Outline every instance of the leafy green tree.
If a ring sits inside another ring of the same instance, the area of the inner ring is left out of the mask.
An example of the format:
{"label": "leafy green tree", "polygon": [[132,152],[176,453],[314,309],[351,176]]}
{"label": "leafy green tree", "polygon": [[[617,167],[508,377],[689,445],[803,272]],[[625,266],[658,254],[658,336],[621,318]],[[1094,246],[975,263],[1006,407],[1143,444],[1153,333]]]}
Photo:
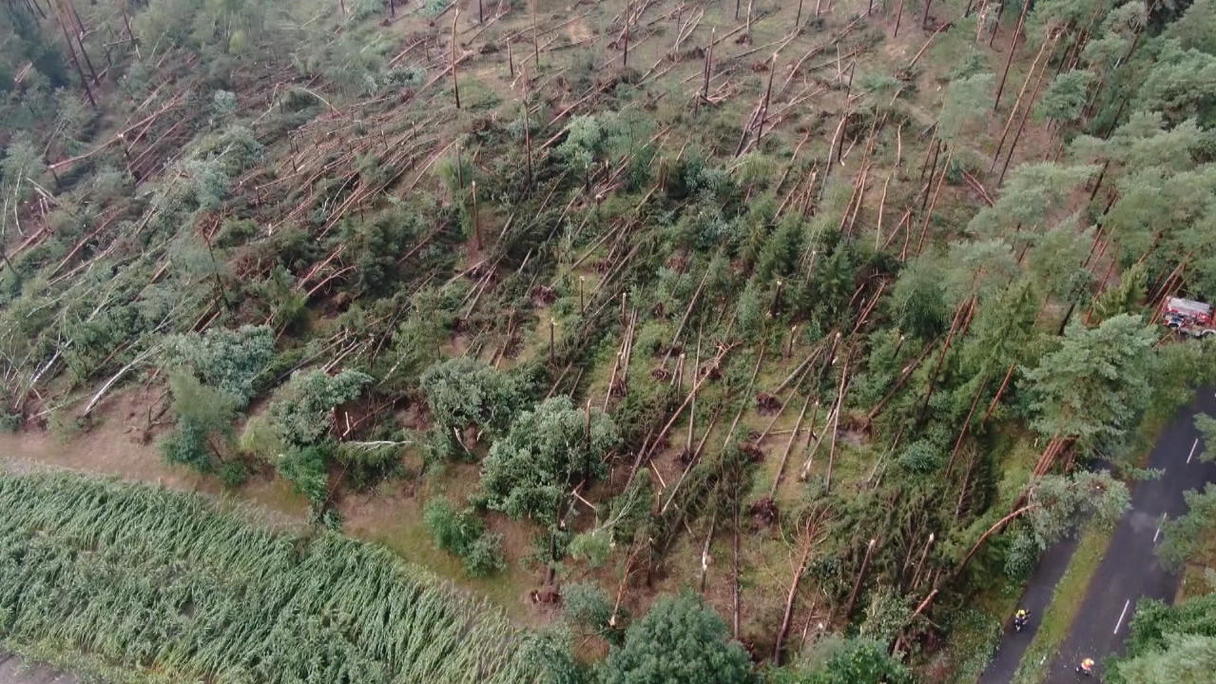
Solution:
{"label": "leafy green tree", "polygon": [[48,170],[37,146],[27,133],[18,133],[5,147],[3,159],[0,163],[0,189],[10,202],[21,203],[33,195],[35,191],[34,183],[41,183]]}
{"label": "leafy green tree", "polygon": [[575,535],[569,544],[569,550],[572,557],[583,560],[592,568],[598,568],[604,564],[611,552],[612,546],[612,541],[609,534],[601,530],[597,529]]}
{"label": "leafy green tree", "polygon": [[1075,189],[1094,175],[1097,170],[1096,166],[1069,166],[1048,162],[1022,164],[1015,168],[1006,182],[1000,197],[993,206],[982,209],[969,223],[968,230],[981,236],[1000,237],[1020,225],[1024,230],[1042,228],[1050,216],[1065,207]]}
{"label": "leafy green tree", "polygon": [[936,471],[944,462],[944,457],[940,449],[930,441],[922,439],[911,443],[901,451],[897,459],[899,466],[906,471],[913,474],[927,474]]}
{"label": "leafy green tree", "polygon": [[165,340],[165,355],[168,365],[185,367],[205,383],[227,393],[237,400],[239,408],[245,406],[254,394],[254,380],[266,369],[274,355],[274,333],[268,326],[247,326],[234,330],[223,328],[210,328],[204,333],[191,333],[171,336]]}
{"label": "leafy green tree", "polygon": [[390,292],[398,275],[398,262],[402,254],[407,252],[409,246],[423,237],[425,215],[422,210],[408,211],[402,208],[392,208],[365,219],[350,217],[341,223],[336,243],[345,247],[344,258],[356,268],[348,286],[357,295],[382,295]]}
{"label": "leafy green tree", "polygon": [[603,136],[599,123],[594,115],[580,115],[572,119],[568,127],[567,137],[555,150],[556,155],[563,159],[568,166],[579,176],[585,175],[592,167]]}
{"label": "leafy green tree", "polygon": [[809,666],[795,666],[777,671],[771,679],[776,684],[911,684],[914,680],[909,670],[900,662],[888,654],[888,648],[881,640],[864,637],[848,638],[827,638],[810,655],[817,663]]}
{"label": "leafy green tree", "polygon": [[945,327],[949,313],[945,299],[944,275],[938,260],[928,256],[922,256],[911,261],[900,273],[889,300],[889,306],[899,328],[923,339],[929,339],[941,332]]}
{"label": "leafy green tree", "polygon": [[1146,297],[1147,281],[1147,267],[1142,263],[1138,263],[1126,270],[1122,275],[1118,283],[1105,289],[1094,301],[1093,310],[1096,320],[1100,322],[1120,314],[1133,314],[1137,313]]}
{"label": "leafy green tree", "polygon": [[[1187,512],[1183,515],[1166,522],[1162,529],[1163,539],[1156,551],[1164,566],[1174,571],[1180,570],[1191,556],[1208,541],[1210,531],[1216,523],[1216,484],[1208,483],[1203,490],[1192,490],[1185,492]],[[1202,415],[1195,418],[1205,418],[1213,420],[1209,417]]]}
{"label": "leafy green tree", "polygon": [[1070,152],[1078,158],[1089,161],[1112,160],[1122,166],[1125,172],[1133,172],[1155,167],[1163,167],[1175,171],[1192,170],[1203,156],[1211,136],[1201,129],[1193,118],[1171,126],[1160,112],[1138,111],[1131,114],[1125,123],[1116,128],[1106,140],[1083,135],[1077,137],[1069,145]]}
{"label": "leafy green tree", "polygon": [[458,300],[451,289],[439,289],[432,287],[423,287],[410,300],[410,313],[393,334],[392,353],[385,355],[388,368],[381,374],[385,381],[395,381],[395,385],[415,385],[418,381],[418,375],[442,357],[440,349],[449,334],[456,317],[454,312],[458,309]]}
{"label": "leafy green tree", "polygon": [[269,408],[270,419],[285,443],[303,446],[315,444],[323,440],[333,426],[333,411],[338,405],[356,399],[372,378],[366,374],[351,370],[345,370],[331,377],[321,370],[296,372],[286,385],[277,392]]}
{"label": "leafy green tree", "polygon": [[530,517],[546,524],[554,524],[575,485],[602,477],[608,469],[603,457],[618,443],[617,429],[612,419],[596,408],[588,414],[575,408],[567,396],[559,396],[547,400],[517,417],[505,437],[495,442],[483,464],[482,487],[489,508],[504,512],[514,518]]}
{"label": "leafy green tree", "polygon": [[1068,475],[1046,475],[1036,480],[1030,491],[1027,513],[1025,519],[1040,550],[1044,550],[1076,529],[1081,522],[1091,520],[1096,524],[1109,527],[1117,522],[1129,505],[1130,497],[1126,484],[1113,478],[1107,471],[1079,471]]}
{"label": "leafy green tree", "polygon": [[1211,259],[1211,240],[1204,239],[1216,217],[1216,209],[1210,199],[1216,191],[1216,165],[1209,165],[1176,173],[1165,167],[1156,166],[1138,170],[1119,179],[1117,186],[1121,194],[1104,219],[1111,235],[1116,236],[1125,261],[1136,261],[1146,254],[1159,253],[1164,260],[1153,264],[1164,271],[1171,270],[1174,263],[1189,252],[1195,252],[1194,258]]}
{"label": "leafy green tree", "polygon": [[294,489],[310,501],[317,508],[323,505],[328,496],[328,463],[332,457],[330,444],[291,447],[279,457],[275,465],[280,475],[293,484]]}
{"label": "leafy green tree", "polygon": [[1195,0],[1186,10],[1182,17],[1168,25],[1166,35],[1178,39],[1183,48],[1198,50],[1211,55],[1216,55],[1216,31],[1212,31],[1216,24],[1216,0]]}
{"label": "leafy green tree", "polygon": [[522,653],[521,660],[530,665],[532,669],[541,673],[537,680],[537,684],[583,684],[592,680],[587,671],[574,659],[570,646],[571,637],[567,631],[559,627],[551,627],[546,629],[529,631],[520,646]]}
{"label": "leafy green tree", "polygon": [[728,641],[728,628],[720,617],[697,596],[688,591],[675,596],[666,596],[659,599],[646,615],[628,628],[622,646],[614,647],[598,669],[601,680],[607,684],[666,684],[670,682],[693,684],[707,684],[721,682],[749,682],[754,680],[746,651],[737,643]]}
{"label": "leafy green tree", "polygon": [[1147,684],[1159,682],[1198,683],[1210,681],[1212,669],[1216,667],[1216,593],[1190,599],[1172,607],[1156,599],[1142,599],[1137,604],[1132,621],[1124,655],[1112,663],[1107,675],[1108,681],[1127,684]]}
{"label": "leafy green tree", "polygon": [[943,281],[948,297],[948,305],[956,306],[973,295],[984,301],[994,294],[1003,292],[1021,274],[1011,244],[1002,238],[952,242],[946,260],[948,267],[944,270]]}
{"label": "leafy green tree", "polygon": [[1152,346],[1159,333],[1136,316],[1120,315],[1109,319],[1093,330],[1070,324],[1057,349],[1044,355],[1036,368],[1024,370],[1031,399],[1030,406],[1034,414],[1032,426],[1044,436],[1075,438],[1080,447],[1086,449],[1121,440],[1143,408],[1149,392],[1149,376],[1152,371]]}
{"label": "leafy green tree", "polygon": [[1130,499],[1126,484],[1113,478],[1108,472],[1077,471],[1067,475],[1048,474],[1033,479],[1023,506],[1004,518],[997,510],[975,521],[970,532],[963,533],[969,537],[980,528],[986,528],[962,558],[961,568],[965,566],[1010,516],[1017,520],[1011,536],[1012,544],[1006,550],[1006,572],[1015,577],[1032,562],[1037,554],[1077,529],[1086,520],[1105,527],[1113,526],[1127,509]]}
{"label": "leafy green tree", "polygon": [[1089,231],[1079,232],[1071,220],[1040,235],[1028,258],[1030,273],[1044,294],[1066,302],[1076,302],[1088,295],[1090,283],[1093,278],[1089,271],[1083,267],[1092,239]]}
{"label": "leafy green tree", "polygon": [[1035,296],[1032,280],[1021,278],[1007,287],[988,303],[978,309],[969,334],[960,348],[960,370],[962,375],[987,379],[1005,372],[1008,366],[1026,358],[1035,335],[1033,326],[1040,303]]}
{"label": "leafy green tree", "polygon": [[1170,633],[1163,636],[1163,650],[1150,652],[1122,662],[1118,669],[1118,676],[1108,678],[1113,682],[1125,682],[1129,684],[1155,684],[1168,681],[1173,684],[1203,684],[1212,680],[1213,672],[1216,668],[1216,636],[1211,635]]}
{"label": "leafy green tree", "polygon": [[455,429],[461,430],[473,426],[488,430],[493,434],[500,434],[505,431],[515,413],[521,408],[526,396],[515,378],[480,361],[466,357],[457,357],[433,365],[420,377],[434,421],[448,431]]}
{"label": "leafy green tree", "polygon": [[1194,116],[1202,127],[1207,127],[1216,122],[1216,55],[1193,49],[1184,49],[1177,40],[1166,40],[1157,59],[1138,90],[1137,101],[1139,109],[1161,112],[1167,120],[1176,123]]}
{"label": "leafy green tree", "polygon": [[162,453],[167,461],[189,465],[203,472],[211,472],[224,460],[225,452],[232,435],[232,427],[239,401],[237,397],[223,390],[206,385],[187,372],[178,371],[170,373],[169,384],[178,423],[177,429],[161,443]]}
{"label": "leafy green tree", "polygon": [[1194,422],[1196,429],[1200,432],[1204,447],[1203,451],[1200,455],[1201,460],[1207,461],[1216,460],[1216,451],[1211,447],[1216,447],[1216,418],[1204,413],[1195,415]]}

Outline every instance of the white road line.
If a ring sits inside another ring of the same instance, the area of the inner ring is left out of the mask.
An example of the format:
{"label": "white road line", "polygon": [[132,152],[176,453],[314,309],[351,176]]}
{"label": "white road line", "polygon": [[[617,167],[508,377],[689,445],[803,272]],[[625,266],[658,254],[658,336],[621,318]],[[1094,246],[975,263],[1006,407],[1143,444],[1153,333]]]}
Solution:
{"label": "white road line", "polygon": [[1161,522],[1159,524],[1153,537],[1153,543],[1156,543],[1161,533],[1162,527],[1166,519],[1166,513],[1163,513]]}
{"label": "white road line", "polygon": [[1199,438],[1196,438],[1194,441],[1187,459],[1186,463],[1190,463],[1195,453],[1198,444]]}
{"label": "white road line", "polygon": [[1113,634],[1117,634],[1126,614],[1128,609],[1130,605],[1130,598],[1125,603],[1125,604],[1117,622],[1114,629]]}

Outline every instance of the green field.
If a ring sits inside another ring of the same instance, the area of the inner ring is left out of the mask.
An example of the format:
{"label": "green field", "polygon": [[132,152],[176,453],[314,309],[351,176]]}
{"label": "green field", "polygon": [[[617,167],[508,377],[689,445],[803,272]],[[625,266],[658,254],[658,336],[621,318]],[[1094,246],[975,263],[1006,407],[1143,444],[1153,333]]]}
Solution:
{"label": "green field", "polygon": [[155,681],[396,681],[528,681],[537,675],[526,656],[525,635],[484,602],[463,594],[382,548],[329,533],[308,536],[272,531],[248,521],[243,510],[222,510],[202,497],[71,476],[0,476],[0,638],[7,645],[32,654],[62,653],[59,663],[103,665]]}

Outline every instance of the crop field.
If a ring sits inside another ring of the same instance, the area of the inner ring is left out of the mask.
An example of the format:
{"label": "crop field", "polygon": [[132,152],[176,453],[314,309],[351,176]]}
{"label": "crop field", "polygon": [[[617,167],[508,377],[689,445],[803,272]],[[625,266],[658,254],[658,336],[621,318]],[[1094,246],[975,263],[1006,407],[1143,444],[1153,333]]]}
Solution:
{"label": "crop field", "polygon": [[239,511],[221,511],[201,497],[64,475],[0,478],[0,640],[33,653],[57,650],[158,681],[204,680],[221,682],[528,681],[536,675],[526,660],[523,634],[483,602],[463,594],[383,549],[328,533],[306,536],[270,531],[247,521]]}

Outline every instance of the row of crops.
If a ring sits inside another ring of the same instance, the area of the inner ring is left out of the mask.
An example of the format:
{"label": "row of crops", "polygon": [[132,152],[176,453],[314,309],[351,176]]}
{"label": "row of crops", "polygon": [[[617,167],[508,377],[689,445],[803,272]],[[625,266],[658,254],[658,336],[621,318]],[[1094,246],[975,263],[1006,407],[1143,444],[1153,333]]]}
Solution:
{"label": "row of crops", "polygon": [[251,523],[242,513],[222,511],[207,499],[149,487],[97,481],[69,475],[0,477],[0,636],[6,647],[28,652],[64,654],[156,680],[262,681],[386,682],[535,681],[523,635],[493,608],[462,594],[382,548],[329,533],[306,536],[272,531]]}

